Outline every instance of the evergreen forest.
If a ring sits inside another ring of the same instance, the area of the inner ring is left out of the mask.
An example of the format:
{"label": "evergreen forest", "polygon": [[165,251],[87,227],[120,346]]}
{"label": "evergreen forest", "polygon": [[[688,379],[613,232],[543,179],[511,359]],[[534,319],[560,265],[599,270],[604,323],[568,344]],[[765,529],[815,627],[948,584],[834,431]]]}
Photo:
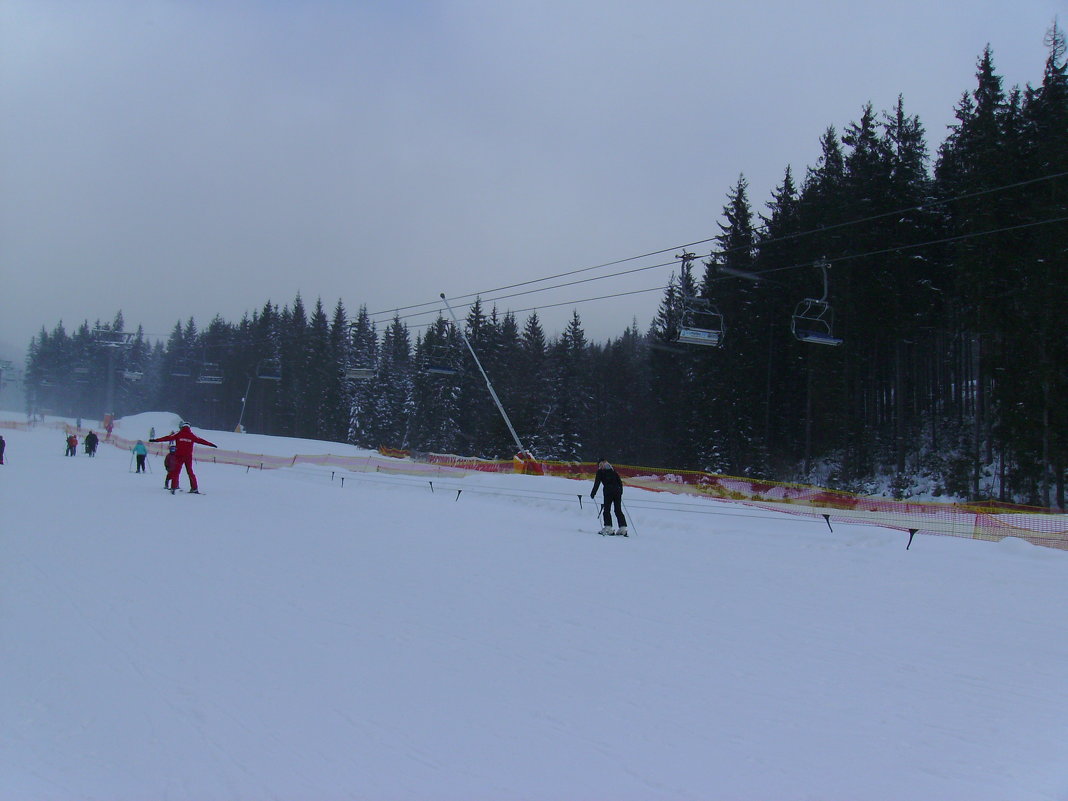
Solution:
{"label": "evergreen forest", "polygon": [[548,337],[536,312],[523,319],[478,300],[463,306],[462,332],[445,316],[414,331],[400,315],[378,324],[363,304],[353,313],[342,304],[267,303],[239,322],[179,320],[165,343],[128,329],[122,311],[109,321],[43,330],[30,342],[25,378],[28,413],[92,417],[166,409],[202,427],[260,433],[489,458],[509,458],[518,448],[462,338],[475,350],[524,446],[541,459],[589,461],[603,455],[620,464],[696,470],[908,497],[922,484],[936,495],[1064,508],[1068,445],[1068,131],[1068,65],[1065,34],[1055,23],[1047,34],[1048,59],[1038,85],[1005,88],[989,47],[978,57],[975,86],[961,95],[949,135],[932,153],[922,124],[901,99],[888,111],[865,105],[854,123],[822,133],[818,162],[797,176],[789,166],[768,202],[754,208],[744,175],[727,190],[710,252],[681,253],[647,331],[633,324],[609,342],[590,342],[577,310],[561,334]]}

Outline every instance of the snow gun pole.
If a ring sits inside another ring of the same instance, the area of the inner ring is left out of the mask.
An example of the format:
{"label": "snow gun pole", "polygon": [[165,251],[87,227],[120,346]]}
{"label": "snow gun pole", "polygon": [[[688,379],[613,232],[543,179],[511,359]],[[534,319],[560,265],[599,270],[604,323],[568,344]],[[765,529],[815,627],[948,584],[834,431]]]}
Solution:
{"label": "snow gun pole", "polygon": [[520,453],[526,452],[491,383],[489,378],[468,339],[444,293],[439,294],[448,309],[456,327],[463,339],[485,381],[486,385],[491,396],[507,426]]}

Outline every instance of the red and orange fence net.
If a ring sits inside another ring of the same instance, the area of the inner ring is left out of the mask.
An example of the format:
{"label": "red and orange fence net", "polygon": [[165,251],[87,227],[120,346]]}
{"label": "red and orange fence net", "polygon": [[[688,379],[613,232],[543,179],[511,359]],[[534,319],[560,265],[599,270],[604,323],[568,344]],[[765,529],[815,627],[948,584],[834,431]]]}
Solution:
{"label": "red and orange fence net", "polygon": [[[995,503],[951,503],[905,500],[859,495],[807,485],[747,479],[695,471],[615,465],[626,485],[652,491],[702,496],[791,514],[825,518],[829,522],[870,524],[906,531],[996,541],[1012,536],[1038,545],[1068,550],[1068,515],[1044,509]],[[312,465],[354,472],[375,472],[433,476],[446,475],[457,477],[475,472],[512,473],[592,480],[597,468],[595,463],[538,460],[526,452],[508,460],[493,460],[385,448],[355,456],[323,454],[266,455],[226,449],[198,449],[198,461],[243,466],[260,470]],[[114,434],[106,442],[129,450],[136,441]],[[26,428],[29,424],[0,422],[0,428]],[[151,453],[163,455],[164,444],[148,444]],[[48,423],[56,428],[70,428],[62,423]]]}

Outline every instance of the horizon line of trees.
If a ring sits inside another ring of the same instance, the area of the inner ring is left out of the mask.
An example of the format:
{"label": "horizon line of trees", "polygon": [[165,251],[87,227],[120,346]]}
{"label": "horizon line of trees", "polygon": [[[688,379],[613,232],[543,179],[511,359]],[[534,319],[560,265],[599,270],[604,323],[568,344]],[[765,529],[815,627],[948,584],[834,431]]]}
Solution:
{"label": "horizon line of trees", "polygon": [[[931,166],[923,125],[899,97],[895,109],[877,115],[869,102],[841,133],[830,126],[820,138],[821,156],[799,182],[789,166],[762,212],[753,211],[744,174],[728,192],[713,251],[704,258],[684,254],[647,332],[634,325],[603,345],[588,341],[577,310],[561,335],[548,339],[535,312],[524,321],[475,301],[462,324],[525,446],[541,458],[586,461],[606,454],[617,462],[812,483],[864,492],[879,475],[893,475],[895,493],[904,498],[919,474],[949,495],[1063,507],[1068,450],[1068,323],[1063,312],[1068,296],[1068,76],[1065,35],[1055,23],[1046,36],[1048,55],[1040,86],[1005,90],[988,46],[977,62],[976,86],[957,103],[955,123]],[[106,332],[124,332],[124,315],[67,333],[62,323],[32,339],[25,373],[28,411],[83,416],[111,401],[117,415],[166,408],[209,428],[232,428],[243,411],[247,428],[269,434],[500,458],[517,450],[456,327],[442,317],[414,336],[398,316],[380,330],[362,306],[352,320],[340,299],[330,313],[319,299],[310,313],[299,294],[290,306],[272,304],[234,324],[217,318],[201,331],[193,319],[177,324],[166,343],[147,341],[139,327],[122,349],[106,346]],[[833,310],[838,347],[809,344],[791,336],[790,322],[799,300],[824,292],[822,263],[829,265],[826,301]],[[723,337],[717,348],[679,344],[678,336],[700,302],[722,314]]]}

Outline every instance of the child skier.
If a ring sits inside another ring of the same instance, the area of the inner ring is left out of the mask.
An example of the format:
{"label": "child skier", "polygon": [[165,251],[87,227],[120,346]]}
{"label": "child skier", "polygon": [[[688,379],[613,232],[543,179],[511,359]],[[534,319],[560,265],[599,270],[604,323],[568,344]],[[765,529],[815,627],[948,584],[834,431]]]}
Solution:
{"label": "child skier", "polygon": [[138,440],[131,450],[136,458],[136,472],[139,473],[145,472],[146,459],[148,451],[146,446],[142,440]]}
{"label": "child skier", "polygon": [[[171,489],[171,472],[177,472],[177,458],[175,454],[176,448],[174,445],[170,445],[167,454],[164,459],[165,478],[164,489]],[[172,489],[177,490],[177,478]]]}

